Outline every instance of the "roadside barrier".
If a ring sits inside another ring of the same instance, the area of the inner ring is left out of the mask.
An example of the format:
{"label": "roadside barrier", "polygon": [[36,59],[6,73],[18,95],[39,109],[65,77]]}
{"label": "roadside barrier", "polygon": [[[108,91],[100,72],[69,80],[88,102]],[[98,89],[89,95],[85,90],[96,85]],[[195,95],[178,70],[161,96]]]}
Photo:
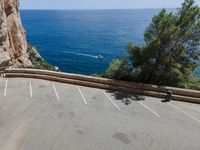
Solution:
{"label": "roadside barrier", "polygon": [[117,80],[108,79],[96,77],[74,74],[57,72],[33,69],[6,69],[5,72],[6,73],[6,77],[17,77],[34,78],[47,80],[65,83],[74,84],[78,85],[91,87],[104,89],[109,90],[114,90],[132,93],[140,95],[142,95],[156,97],[165,99],[167,91],[171,90],[173,94],[172,96],[172,100],[184,101],[193,103],[197,103],[200,104],[200,91],[177,88],[172,87],[160,86],[148,84],[143,84],[131,82],[128,82]]}

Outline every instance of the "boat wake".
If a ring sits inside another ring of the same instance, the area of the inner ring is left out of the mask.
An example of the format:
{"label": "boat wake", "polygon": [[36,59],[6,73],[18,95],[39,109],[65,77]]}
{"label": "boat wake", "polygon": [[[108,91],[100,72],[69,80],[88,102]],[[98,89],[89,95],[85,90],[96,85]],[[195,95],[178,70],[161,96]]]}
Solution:
{"label": "boat wake", "polygon": [[103,56],[99,55],[95,55],[97,56],[88,54],[80,53],[66,52],[65,53],[74,55],[81,56],[88,57],[96,59],[103,59]]}

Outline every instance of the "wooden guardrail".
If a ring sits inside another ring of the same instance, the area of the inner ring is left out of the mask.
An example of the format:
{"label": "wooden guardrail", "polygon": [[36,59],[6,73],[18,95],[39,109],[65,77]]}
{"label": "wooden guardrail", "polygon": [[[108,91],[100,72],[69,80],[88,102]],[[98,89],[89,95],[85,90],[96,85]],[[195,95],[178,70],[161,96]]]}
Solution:
{"label": "wooden guardrail", "polygon": [[173,93],[173,97],[172,97],[174,100],[185,101],[189,102],[200,103],[200,91],[183,89],[179,88],[160,86],[148,84],[142,84],[138,83],[121,81],[102,78],[96,77],[87,76],[74,74],[57,72],[40,70],[30,69],[6,69],[5,71],[7,76],[10,77],[21,77],[36,78],[49,80],[67,83],[80,85],[93,87],[112,90],[116,90],[134,93],[137,94],[151,96],[155,97],[164,98],[166,94],[166,91],[171,90]]}

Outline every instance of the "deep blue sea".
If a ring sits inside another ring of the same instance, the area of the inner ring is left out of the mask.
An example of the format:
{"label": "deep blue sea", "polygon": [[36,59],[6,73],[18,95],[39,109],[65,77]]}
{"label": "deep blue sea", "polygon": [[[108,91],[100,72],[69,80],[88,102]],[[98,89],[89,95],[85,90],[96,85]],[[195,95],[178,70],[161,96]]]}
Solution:
{"label": "deep blue sea", "polygon": [[[27,32],[28,39],[30,43],[38,48],[43,58],[52,65],[59,67],[61,71],[88,75],[96,73],[101,73],[105,72],[109,65],[109,62],[116,58],[121,58],[126,52],[126,47],[129,42],[133,42],[140,46],[144,42],[143,35],[145,29],[151,21],[152,17],[160,11],[159,9],[147,9],[145,10],[22,10],[21,13],[22,20],[24,27]],[[101,61],[95,58],[99,55],[104,57]]]}

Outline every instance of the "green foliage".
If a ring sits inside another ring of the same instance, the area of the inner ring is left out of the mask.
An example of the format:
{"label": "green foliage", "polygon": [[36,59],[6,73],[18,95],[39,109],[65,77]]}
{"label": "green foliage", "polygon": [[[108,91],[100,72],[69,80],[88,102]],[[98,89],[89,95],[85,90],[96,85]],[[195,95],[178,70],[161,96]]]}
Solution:
{"label": "green foliage", "polygon": [[181,8],[177,9],[177,13],[169,13],[164,9],[157,15],[153,17],[152,22],[146,29],[144,35],[145,45],[138,47],[133,44],[129,44],[128,49],[129,57],[128,59],[132,65],[131,69],[126,66],[122,66],[129,69],[119,73],[125,73],[124,75],[117,73],[115,68],[119,65],[120,60],[116,61],[116,59],[114,64],[110,66],[111,77],[118,78],[118,76],[127,76],[127,71],[129,72],[129,77],[125,79],[132,80],[138,82],[181,87],[190,88],[200,89],[200,86],[195,84],[200,83],[200,82],[193,82],[196,81],[200,81],[194,77],[194,73],[195,69],[199,66],[200,58],[200,8],[196,5],[194,0],[185,0]]}
{"label": "green foliage", "polygon": [[104,77],[110,78],[113,79],[127,79],[129,73],[128,70],[128,64],[127,64],[128,62],[126,58],[125,58],[121,60],[113,60],[110,64],[109,68],[106,73]]}
{"label": "green foliage", "polygon": [[183,84],[179,87],[185,87],[183,88],[191,89],[200,90],[200,78],[196,77],[195,77],[191,78],[191,79],[187,81],[184,81],[180,84]]}

